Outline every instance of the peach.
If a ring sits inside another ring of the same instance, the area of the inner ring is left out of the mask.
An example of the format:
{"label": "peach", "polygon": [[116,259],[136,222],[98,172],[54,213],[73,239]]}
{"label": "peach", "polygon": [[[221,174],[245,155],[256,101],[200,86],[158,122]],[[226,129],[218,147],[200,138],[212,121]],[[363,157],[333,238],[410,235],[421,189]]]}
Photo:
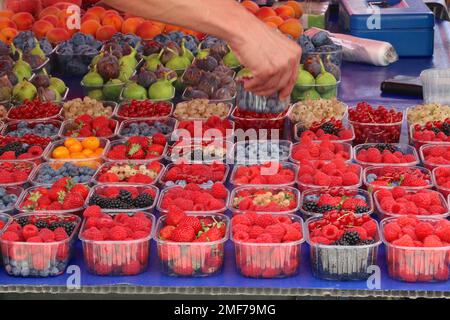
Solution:
{"label": "peach", "polygon": [[262,20],[266,18],[271,16],[275,16],[277,15],[275,11],[271,8],[267,7],[262,7],[256,12],[256,16],[260,19]]}
{"label": "peach", "polygon": [[46,36],[50,43],[55,44],[57,44],[63,41],[69,40],[70,38],[70,33],[64,28],[57,27],[52,29],[47,32]]}
{"label": "peach", "polygon": [[11,20],[8,18],[4,17],[0,17],[0,29],[7,28],[12,28],[17,29],[16,23]]}
{"label": "peach", "polygon": [[152,39],[156,36],[160,34],[161,34],[161,32],[160,28],[156,25],[155,25],[150,21],[144,21],[144,22],[140,24],[136,31],[136,35],[142,38],[143,40],[147,40]]}
{"label": "peach", "polygon": [[287,20],[282,24],[278,27],[280,31],[284,33],[285,34],[291,35],[294,39],[298,39],[300,37],[303,32],[303,28],[299,20],[293,18]]}
{"label": "peach", "polygon": [[295,12],[293,8],[290,6],[285,5],[275,8],[275,13],[276,11],[277,15],[285,15],[294,18],[295,16]]}
{"label": "peach", "polygon": [[30,30],[35,20],[33,16],[30,13],[26,12],[20,12],[15,14],[14,14],[11,19],[17,26],[18,31]]}
{"label": "peach", "polygon": [[100,16],[100,17],[102,20],[104,16],[108,14],[114,14],[120,16],[119,12],[113,9],[108,9],[110,10],[105,10]]}
{"label": "peach", "polygon": [[146,21],[142,18],[138,17],[132,17],[127,19],[123,22],[121,32],[124,34],[135,34],[137,29],[142,22]]}
{"label": "peach", "polygon": [[288,1],[284,4],[287,6],[289,6],[293,8],[295,13],[295,18],[300,18],[303,14],[303,9],[302,4],[296,1],[294,1],[290,0],[292,1]]}
{"label": "peach", "polygon": [[100,23],[101,23],[101,18],[96,15],[92,13],[87,13],[82,16],[81,21],[82,23],[89,20],[94,20]]}
{"label": "peach", "polygon": [[86,14],[93,14],[97,16],[99,18],[101,18],[102,14],[107,10],[104,8],[99,6],[95,6],[90,8],[86,11]]}
{"label": "peach", "polygon": [[0,13],[0,17],[10,18],[9,19],[14,15],[14,12],[10,10],[1,10]]}
{"label": "peach", "polygon": [[270,22],[274,24],[278,27],[280,25],[284,23],[284,20],[278,16],[270,16],[272,17],[268,17],[263,20],[265,22]]}
{"label": "peach", "polygon": [[74,5],[78,5],[76,6],[80,7],[80,4],[74,1],[74,3],[70,2],[63,2],[56,0],[54,4],[52,5],[63,11],[65,11],[70,7]]}
{"label": "peach", "polygon": [[44,8],[39,14],[38,18],[41,19],[44,17],[49,15],[60,16],[61,12],[61,10],[54,6],[49,6],[51,7]]}
{"label": "peach", "polygon": [[96,39],[103,41],[105,41],[110,40],[113,35],[117,32],[114,26],[108,25],[104,26],[102,26],[96,30]]}
{"label": "peach", "polygon": [[53,24],[45,20],[37,20],[33,25],[32,30],[38,39],[44,38],[48,32],[49,31],[54,28]]}
{"label": "peach", "polygon": [[131,18],[140,18],[144,19],[143,18],[135,15],[128,12],[125,12],[123,15],[124,20]]}
{"label": "peach", "polygon": [[85,34],[89,34],[95,37],[97,31],[101,26],[101,25],[98,21],[94,20],[86,20],[88,21],[84,21],[81,25],[80,31]]}
{"label": "peach", "polygon": [[157,21],[153,21],[153,19],[151,22],[160,29],[161,33],[163,32],[165,28],[165,24],[161,22]]}
{"label": "peach", "polygon": [[41,0],[42,2],[43,7],[45,7],[57,5],[66,5],[64,6],[74,5],[81,6],[82,1],[80,0],[67,0],[64,2],[63,2],[59,0]]}
{"label": "peach", "polygon": [[279,17],[283,19],[285,21],[291,19],[292,19],[292,17],[285,15],[279,15]]}
{"label": "peach", "polygon": [[248,0],[246,0],[241,3],[242,7],[243,6],[248,10],[254,14],[258,13],[259,7],[255,2]]}
{"label": "peach", "polygon": [[0,41],[2,41],[7,44],[11,44],[14,39],[18,33],[18,32],[15,28],[11,28],[7,27],[8,28],[4,28],[0,29]]}
{"label": "peach", "polygon": [[118,32],[120,32],[122,27],[123,19],[118,15],[111,13],[110,13],[102,16],[102,20],[101,22],[103,26],[109,25],[113,26],[116,30]]}
{"label": "peach", "polygon": [[47,21],[51,23],[54,27],[57,27],[59,24],[59,18],[56,16],[52,15],[48,15],[44,17],[41,20]]}

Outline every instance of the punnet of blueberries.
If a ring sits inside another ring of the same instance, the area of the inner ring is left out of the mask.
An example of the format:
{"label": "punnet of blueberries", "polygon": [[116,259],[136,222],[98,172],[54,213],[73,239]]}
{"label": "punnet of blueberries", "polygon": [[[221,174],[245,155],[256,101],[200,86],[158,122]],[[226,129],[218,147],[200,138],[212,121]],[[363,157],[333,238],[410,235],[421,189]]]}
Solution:
{"label": "punnet of blueberries", "polygon": [[158,133],[161,133],[165,135],[171,133],[174,128],[166,123],[160,121],[156,121],[152,124],[145,122],[131,122],[128,126],[124,127],[120,133],[123,136],[152,136]]}
{"label": "punnet of blueberries", "polygon": [[43,184],[51,184],[55,182],[64,177],[71,177],[75,183],[89,183],[96,171],[90,167],[84,166],[76,166],[71,163],[67,162],[59,168],[55,170],[50,164],[43,164],[41,168],[34,179],[35,182]]}
{"label": "punnet of blueberries", "polygon": [[39,123],[33,126],[32,126],[25,121],[20,121],[17,125],[17,129],[9,131],[6,135],[16,137],[22,137],[28,134],[32,134],[43,137],[52,137],[57,135],[59,131],[58,127],[51,123]]}

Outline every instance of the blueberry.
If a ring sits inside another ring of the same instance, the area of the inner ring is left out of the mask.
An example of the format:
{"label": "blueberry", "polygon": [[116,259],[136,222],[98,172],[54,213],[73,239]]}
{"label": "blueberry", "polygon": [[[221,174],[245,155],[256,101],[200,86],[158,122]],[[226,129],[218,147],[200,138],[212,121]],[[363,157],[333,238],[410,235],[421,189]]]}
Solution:
{"label": "blueberry", "polygon": [[375,181],[377,179],[377,175],[375,174],[371,174],[367,175],[367,179],[366,177],[367,182],[371,183]]}

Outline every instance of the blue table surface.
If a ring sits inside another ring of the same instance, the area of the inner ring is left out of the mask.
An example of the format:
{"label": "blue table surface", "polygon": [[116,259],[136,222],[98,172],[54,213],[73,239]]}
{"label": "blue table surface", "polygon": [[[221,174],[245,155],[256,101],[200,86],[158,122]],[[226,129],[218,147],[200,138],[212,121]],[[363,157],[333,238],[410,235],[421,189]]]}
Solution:
{"label": "blue table surface", "polygon": [[[345,282],[321,280],[313,277],[310,267],[309,249],[307,244],[303,244],[299,274],[291,278],[279,279],[252,279],[240,276],[235,266],[233,244],[228,241],[225,252],[225,262],[223,270],[220,274],[214,276],[202,278],[172,277],[163,275],[156,254],[156,244],[152,244],[151,253],[148,271],[137,276],[119,277],[105,277],[92,275],[87,272],[83,262],[81,245],[78,241],[71,264],[78,265],[81,270],[81,286],[100,286],[123,285],[162,287],[221,287],[244,288],[292,288],[315,289],[368,290],[366,281],[355,281]],[[360,64],[344,63],[342,67],[342,81],[339,95],[340,99],[350,104],[357,101],[365,100],[373,103],[404,108],[421,102],[421,100],[404,96],[394,96],[382,95],[379,88],[382,81],[397,75],[418,76],[422,70],[430,68],[450,68],[450,22],[438,22],[435,34],[435,53],[433,58],[412,58],[402,59],[388,67],[376,67]],[[381,290],[391,290],[408,291],[412,290],[450,292],[450,282],[432,283],[407,283],[394,280],[388,277],[383,245],[380,247],[378,261],[381,271]],[[8,276],[2,268],[0,272],[0,285],[49,286],[65,286],[69,275],[65,274],[54,278],[17,278]],[[68,79],[68,84],[71,88],[70,98],[80,96],[79,79]]]}

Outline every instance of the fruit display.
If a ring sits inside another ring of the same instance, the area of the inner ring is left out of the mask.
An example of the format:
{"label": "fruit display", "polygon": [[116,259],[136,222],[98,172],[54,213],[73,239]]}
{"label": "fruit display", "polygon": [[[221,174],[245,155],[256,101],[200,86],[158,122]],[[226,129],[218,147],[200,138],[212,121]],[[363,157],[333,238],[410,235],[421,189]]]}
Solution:
{"label": "fruit display", "polygon": [[376,165],[379,166],[383,165],[384,166],[394,165],[399,166],[414,166],[419,164],[419,158],[415,149],[409,145],[403,144],[372,144],[368,143],[355,146],[354,151],[355,157],[355,161],[359,164],[364,167]]}
{"label": "fruit display", "polygon": [[12,223],[8,225],[7,230],[0,236],[0,243],[4,267],[7,274],[18,277],[43,277],[56,276],[64,273],[72,255],[73,247],[78,229],[81,222],[80,218],[74,215],[61,213],[55,214],[33,214],[20,214],[15,216]]}
{"label": "fruit display", "polygon": [[165,155],[167,148],[167,142],[166,137],[162,134],[158,133],[150,137],[140,136],[133,136],[125,139],[112,142],[106,153],[106,158],[111,161],[118,160],[150,160],[161,159]]}
{"label": "fruit display", "polygon": [[154,238],[157,243],[157,249],[162,272],[170,276],[199,277],[213,275],[221,271],[224,260],[224,245],[228,238],[229,219],[225,216],[221,214],[188,215],[183,211],[176,207],[171,207],[167,214],[159,217]]}
{"label": "fruit display", "polygon": [[308,232],[306,233],[307,241],[310,246],[311,267],[314,276],[318,278],[330,280],[358,280],[367,279],[371,274],[368,267],[373,265],[377,265],[377,257],[378,249],[381,243],[377,222],[367,215],[358,215],[351,211],[341,210],[333,210],[326,213],[321,217],[310,218],[306,223]]}
{"label": "fruit display", "polygon": [[324,140],[320,142],[314,142],[307,138],[303,138],[299,143],[292,145],[291,158],[292,162],[300,163],[304,161],[316,161],[314,160],[330,161],[339,159],[340,160],[348,161],[352,159],[352,148],[350,144],[344,143],[333,142],[329,140]]}
{"label": "fruit display", "polygon": [[432,123],[440,121],[443,122],[448,118],[450,118],[450,106],[438,104],[429,104],[417,105],[413,107],[408,108],[406,114],[408,125],[414,125],[418,124],[425,127],[428,123]]}
{"label": "fruit display", "polygon": [[228,160],[228,157],[233,148],[233,144],[230,141],[218,140],[213,139],[212,141],[192,141],[188,144],[183,140],[179,141],[169,148],[166,158],[167,158],[174,163],[204,163],[223,162]]}
{"label": "fruit display", "polygon": [[65,177],[58,180],[48,187],[44,186],[37,186],[26,189],[22,196],[17,202],[16,207],[19,211],[26,212],[55,212],[78,213],[84,208],[85,201],[89,193],[89,189],[86,185],[79,183],[75,183],[70,177]]}
{"label": "fruit display", "polygon": [[160,133],[166,136],[168,141],[176,125],[176,120],[172,118],[166,118],[164,119],[160,119],[148,120],[144,119],[140,120],[136,119],[132,120],[127,120],[123,121],[118,130],[117,135],[121,138],[125,138],[133,136],[144,136],[149,137],[154,135]]}
{"label": "fruit display", "polygon": [[42,137],[46,138],[57,139],[61,126],[61,122],[57,120],[50,120],[26,121],[20,120],[18,121],[11,122],[6,125],[2,132],[2,136],[3,135],[14,137],[22,138],[27,135],[33,135]]}
{"label": "fruit display", "polygon": [[208,189],[203,188],[197,184],[193,183],[189,183],[184,186],[174,186],[164,189],[161,193],[159,201],[156,209],[162,214],[166,214],[171,211],[176,209],[184,211],[188,213],[223,212],[226,210],[226,204],[229,197],[229,193],[222,183],[215,183]]}
{"label": "fruit display", "polygon": [[[12,42],[16,49],[20,50],[26,55],[32,56],[34,55],[38,56],[43,60],[51,54],[54,49],[53,45],[49,41],[46,37],[39,37],[39,33],[32,33],[34,32],[29,30],[27,31],[20,31],[14,38]],[[35,70],[37,66],[33,66],[32,61],[27,61]]]}
{"label": "fruit display", "polygon": [[176,185],[185,186],[194,183],[206,188],[211,187],[216,182],[224,183],[228,175],[229,169],[227,165],[221,162],[214,162],[210,164],[202,164],[180,163],[170,164],[168,165],[164,174],[160,179],[160,183],[165,187],[170,187]]}
{"label": "fruit display", "polygon": [[424,144],[420,149],[420,156],[423,164],[425,168],[432,170],[436,167],[442,166],[446,166],[450,165],[450,146],[442,145],[428,144]]}
{"label": "fruit display", "polygon": [[360,188],[362,181],[362,168],[356,164],[350,164],[341,159],[336,159],[331,161],[325,161],[321,160],[317,161],[306,161],[301,163],[297,181],[301,190],[329,187],[345,187],[355,189]]}
{"label": "fruit display", "polygon": [[389,275],[394,279],[407,282],[424,282],[447,281],[449,278],[449,259],[450,223],[447,219],[429,218],[419,218],[411,216],[392,218],[386,219],[381,222],[383,241],[387,248],[386,259],[388,266]]}
{"label": "fruit display", "polygon": [[298,102],[293,105],[289,112],[289,118],[292,124],[301,123],[304,128],[309,129],[313,126],[314,123],[320,123],[323,121],[329,121],[333,118],[338,121],[342,121],[347,115],[348,107],[346,105],[335,98],[329,99],[307,100]]}
{"label": "fruit display", "polygon": [[28,182],[31,172],[35,169],[35,164],[30,161],[5,161],[3,159],[0,163],[0,186],[21,186]]}
{"label": "fruit display", "polygon": [[10,120],[42,120],[57,119],[61,113],[61,105],[51,102],[42,102],[39,100],[34,100],[32,101],[26,101],[22,104],[17,106],[12,107],[9,111],[7,117]]}
{"label": "fruit display", "polygon": [[148,268],[148,264],[150,248],[150,240],[153,234],[153,230],[155,223],[155,219],[153,215],[145,212],[124,213],[110,214],[103,212],[99,206],[90,206],[84,211],[83,215],[85,221],[81,230],[79,237],[83,245],[83,254],[86,265],[89,272],[96,275],[106,276],[119,275],[135,275],[143,272]]}
{"label": "fruit display", "polygon": [[110,212],[133,211],[139,210],[148,211],[152,209],[156,205],[156,201],[159,192],[157,188],[153,186],[144,186],[125,184],[105,184],[101,185],[98,185],[92,188],[89,194],[86,204],[89,206],[98,206],[106,211]]}
{"label": "fruit display", "polygon": [[24,80],[15,85],[12,90],[12,101],[16,103],[22,103],[28,100],[32,100],[36,99],[45,102],[52,102],[59,103],[64,100],[65,100],[68,94],[69,90],[63,80],[49,75],[44,71],[33,76],[30,81]]}
{"label": "fruit display", "polygon": [[341,120],[335,120],[333,117],[329,120],[323,120],[319,122],[314,122],[308,130],[302,123],[295,124],[294,129],[294,138],[298,141],[306,137],[314,141],[318,141],[329,140],[333,141],[340,142],[352,143],[355,137],[354,130],[352,125],[343,125]]}
{"label": "fruit display", "polygon": [[320,216],[330,211],[336,210],[341,211],[351,211],[357,214],[371,214],[374,210],[373,202],[371,196],[367,191],[360,189],[330,188],[329,189],[307,190],[302,193],[301,206],[301,211],[305,219],[314,216]]}
{"label": "fruit display", "polygon": [[118,121],[109,118],[105,116],[92,117],[89,115],[85,114],[78,117],[73,120],[67,120],[63,123],[60,135],[64,137],[82,138],[93,137],[113,138],[118,128]]}
{"label": "fruit display", "polygon": [[407,189],[427,189],[432,188],[431,173],[428,169],[420,167],[408,167],[396,166],[390,165],[392,166],[375,166],[366,168],[363,175],[365,187],[372,191],[379,189],[392,189],[395,187],[401,187]]}
{"label": "fruit display", "polygon": [[144,185],[156,183],[157,180],[164,170],[164,166],[160,162],[154,161],[150,163],[142,163],[129,161],[131,162],[108,162],[103,164],[95,175],[94,179],[99,184],[106,184],[119,183],[121,184],[128,183],[136,185],[144,184]]}
{"label": "fruit display", "polygon": [[47,145],[50,143],[50,138],[45,138],[29,134],[21,138],[6,136],[0,136],[0,160],[28,160],[33,161],[37,163],[40,162]]}
{"label": "fruit display", "polygon": [[207,141],[211,139],[216,140],[227,140],[232,138],[234,131],[234,122],[230,120],[226,119],[222,119],[217,116],[212,116],[205,120],[181,120],[178,122],[174,131],[175,136],[179,139],[188,140],[205,140]]}
{"label": "fruit display", "polygon": [[101,117],[99,116],[111,117],[115,111],[116,105],[114,102],[102,102],[92,99],[88,97],[84,97],[83,99],[78,98],[70,100],[64,103],[63,104],[63,110],[62,114],[66,120],[74,119],[83,115],[88,115],[92,117]]}
{"label": "fruit display", "polygon": [[[33,69],[31,65],[26,61],[23,52],[14,48],[14,46],[12,50],[7,46],[0,42],[0,61],[2,62],[0,66],[0,71],[2,75],[2,101],[10,100],[11,96],[17,93],[19,84],[23,82],[28,82],[33,76]],[[14,91],[14,87],[16,90]]]}
{"label": "fruit display", "polygon": [[222,119],[227,118],[230,114],[231,110],[231,106],[229,104],[220,102],[216,103],[212,102],[207,99],[193,99],[193,100],[182,102],[177,104],[174,111],[173,115],[177,120],[202,119],[207,119],[211,117],[216,116]]}
{"label": "fruit display", "polygon": [[35,185],[51,185],[59,180],[63,178],[70,178],[74,183],[89,184],[97,170],[99,164],[95,164],[91,165],[80,162],[81,163],[63,162],[53,162],[51,163],[43,163],[38,166],[30,178],[31,183]]}
{"label": "fruit display", "polygon": [[298,216],[291,214],[258,214],[248,211],[234,216],[231,220],[231,240],[234,242],[236,263],[239,272],[244,276],[254,278],[279,278],[290,277],[296,275],[300,266],[300,260],[301,246],[304,241],[303,232],[303,220]]}
{"label": "fruit display", "polygon": [[298,166],[288,162],[279,162],[273,161],[258,165],[237,165],[235,166],[230,178],[230,182],[233,186],[256,185],[281,185],[292,186],[295,182],[298,171]]}
{"label": "fruit display", "polygon": [[276,114],[268,113],[260,113],[248,111],[243,110],[237,106],[231,113],[231,118],[235,123],[235,130],[240,129],[244,131],[251,130],[257,130],[254,134],[256,138],[264,139],[264,137],[271,138],[275,139],[283,137],[285,126],[285,120],[287,116],[288,110]]}
{"label": "fruit display", "polygon": [[355,132],[355,143],[399,143],[403,118],[403,113],[393,108],[392,109],[388,109],[383,106],[379,106],[375,109],[369,104],[365,102],[359,102],[355,108],[349,109],[349,122],[353,125]]}
{"label": "fruit display", "polygon": [[446,118],[444,121],[440,121],[428,122],[424,125],[417,124],[415,125],[411,125],[409,133],[410,133],[411,144],[418,150],[422,145],[427,144],[441,144],[450,143],[450,118]]}
{"label": "fruit display", "polygon": [[382,189],[375,192],[374,198],[377,210],[381,218],[404,216],[409,215],[422,216],[434,216],[445,217],[449,214],[449,209],[445,199],[439,192],[431,190],[417,190],[411,191],[398,187],[391,190],[386,189]]}
{"label": "fruit display", "polygon": [[85,160],[97,160],[101,159],[109,145],[109,141],[103,138],[99,138],[91,136],[86,138],[73,138],[71,137],[52,143],[44,156],[47,161],[64,160],[76,161]]}
{"label": "fruit display", "polygon": [[[162,101],[170,100],[174,97],[175,91],[174,85],[176,86],[178,79],[177,73],[159,64],[155,71],[150,71],[144,66],[137,70],[127,83],[124,88],[121,95],[121,99],[126,101],[133,100],[144,101],[149,98],[153,100]],[[163,93],[156,92],[161,89],[165,90]],[[150,90],[150,89],[155,83],[155,86]]]}
{"label": "fruit display", "polygon": [[234,164],[251,164],[262,163],[272,161],[286,161],[289,159],[292,143],[286,140],[250,140],[248,141],[238,141],[235,145],[233,154],[234,156]]}
{"label": "fruit display", "polygon": [[292,187],[268,186],[260,185],[262,186],[254,186],[248,187],[246,186],[238,187],[233,190],[227,207],[235,213],[241,213],[247,211],[254,211],[260,213],[274,212],[278,214],[283,213],[293,213],[299,208],[300,196],[298,190]]}
{"label": "fruit display", "polygon": [[446,197],[450,194],[450,167],[437,167],[432,171],[432,175],[433,183],[437,190],[438,191]]}
{"label": "fruit display", "polygon": [[168,102],[153,102],[148,100],[144,101],[131,100],[130,102],[125,102],[119,105],[117,110],[116,115],[119,119],[126,120],[148,118],[161,118],[171,116],[172,112],[173,105]]}

